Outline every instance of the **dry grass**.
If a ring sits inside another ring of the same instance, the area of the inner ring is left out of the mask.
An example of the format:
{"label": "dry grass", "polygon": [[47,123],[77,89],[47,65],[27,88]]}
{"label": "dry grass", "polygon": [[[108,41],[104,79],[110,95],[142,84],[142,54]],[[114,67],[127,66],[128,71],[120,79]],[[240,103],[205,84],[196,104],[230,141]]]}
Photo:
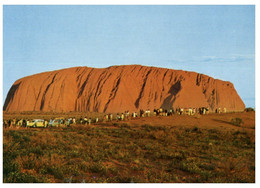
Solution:
{"label": "dry grass", "polygon": [[[3,152],[4,156],[3,161],[3,178],[4,182],[113,182],[139,182],[152,183],[159,182],[194,183],[198,182],[235,183],[245,182],[250,183],[255,182],[255,138],[254,129],[234,126],[234,129],[217,129],[213,127],[196,126],[192,125],[178,126],[143,124],[124,122],[117,122],[116,126],[114,122],[91,126],[76,126],[68,128],[30,129],[4,129],[3,140]],[[250,116],[242,117],[246,124],[245,118],[250,118]],[[221,120],[226,117],[219,116],[219,120]],[[227,123],[223,120],[223,127]]]}

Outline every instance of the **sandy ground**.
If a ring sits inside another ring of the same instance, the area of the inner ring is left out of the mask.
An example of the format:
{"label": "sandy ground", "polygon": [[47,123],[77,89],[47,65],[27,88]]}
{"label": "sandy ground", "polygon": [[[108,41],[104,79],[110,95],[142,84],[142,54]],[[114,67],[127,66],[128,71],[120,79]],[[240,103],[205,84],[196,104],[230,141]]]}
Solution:
{"label": "sandy ground", "polygon": [[[255,112],[243,112],[241,113],[232,113],[218,114],[198,115],[198,114],[193,116],[183,115],[176,115],[165,117],[158,116],[150,117],[138,118],[127,121],[131,124],[136,125],[140,125],[147,124],[157,126],[161,125],[181,127],[192,127],[196,126],[199,128],[212,129],[237,130],[243,130],[254,131],[255,127]],[[232,124],[231,123],[232,118],[240,118],[243,120],[243,124],[239,127]]]}

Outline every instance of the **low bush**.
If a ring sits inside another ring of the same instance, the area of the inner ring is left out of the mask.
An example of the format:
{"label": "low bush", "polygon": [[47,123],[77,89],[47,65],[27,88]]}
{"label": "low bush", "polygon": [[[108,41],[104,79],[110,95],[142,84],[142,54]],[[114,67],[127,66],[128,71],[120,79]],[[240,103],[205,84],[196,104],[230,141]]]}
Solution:
{"label": "low bush", "polygon": [[231,120],[231,124],[236,125],[234,126],[239,126],[239,127],[243,124],[243,120],[240,118],[232,118]]}
{"label": "low bush", "polygon": [[246,110],[244,111],[249,112],[254,112],[256,110],[253,108],[249,107],[244,109]]}
{"label": "low bush", "polygon": [[52,166],[54,167],[50,166],[52,167],[47,167],[47,173],[52,175],[56,178],[62,180],[64,179],[64,175],[61,169],[58,167]]}
{"label": "low bush", "polygon": [[18,172],[13,172],[11,173],[10,173],[7,179],[5,178],[4,177],[4,182],[7,183],[7,182],[16,183],[42,183],[45,181],[41,178],[38,178],[30,174]]}
{"label": "low bush", "polygon": [[89,170],[93,173],[98,173],[100,175],[106,175],[108,170],[107,170],[106,166],[105,166],[101,163],[97,162],[99,163],[95,163],[89,166]]}

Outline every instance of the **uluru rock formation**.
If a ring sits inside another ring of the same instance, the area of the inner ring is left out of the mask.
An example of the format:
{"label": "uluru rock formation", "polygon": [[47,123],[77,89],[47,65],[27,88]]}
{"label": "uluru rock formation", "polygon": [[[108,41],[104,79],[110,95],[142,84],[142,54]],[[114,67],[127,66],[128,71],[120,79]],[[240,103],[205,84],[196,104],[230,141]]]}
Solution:
{"label": "uluru rock formation", "polygon": [[174,108],[184,108],[209,107],[212,112],[217,108],[225,108],[229,111],[239,111],[244,110],[245,106],[231,82],[218,80],[203,74],[192,72],[162,68],[150,67],[138,65],[127,65],[125,66],[115,66],[103,68],[77,67],[42,73],[22,78],[16,81],[12,86],[7,96],[4,106],[4,110],[8,112],[15,111],[44,111],[65,112],[74,111],[107,112],[122,112],[128,110],[131,112],[141,109],[151,109],[162,107],[167,109]]}

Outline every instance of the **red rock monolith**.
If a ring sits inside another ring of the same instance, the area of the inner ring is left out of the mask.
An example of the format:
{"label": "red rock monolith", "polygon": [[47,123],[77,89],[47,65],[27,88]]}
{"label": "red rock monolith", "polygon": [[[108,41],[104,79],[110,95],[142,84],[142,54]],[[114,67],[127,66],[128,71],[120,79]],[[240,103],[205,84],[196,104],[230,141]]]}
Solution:
{"label": "red rock monolith", "polygon": [[108,112],[138,111],[140,109],[151,109],[162,107],[167,109],[174,108],[189,108],[208,107],[212,112],[217,108],[225,108],[229,111],[240,111],[244,110],[245,106],[231,82],[218,80],[203,74],[192,72],[162,68],[150,67],[138,65],[126,65],[124,66],[115,66],[103,68],[77,67],[42,73],[33,75],[19,79],[13,84],[7,96],[4,106],[4,111],[10,112],[13,111],[42,111],[65,112],[73,111]]}

